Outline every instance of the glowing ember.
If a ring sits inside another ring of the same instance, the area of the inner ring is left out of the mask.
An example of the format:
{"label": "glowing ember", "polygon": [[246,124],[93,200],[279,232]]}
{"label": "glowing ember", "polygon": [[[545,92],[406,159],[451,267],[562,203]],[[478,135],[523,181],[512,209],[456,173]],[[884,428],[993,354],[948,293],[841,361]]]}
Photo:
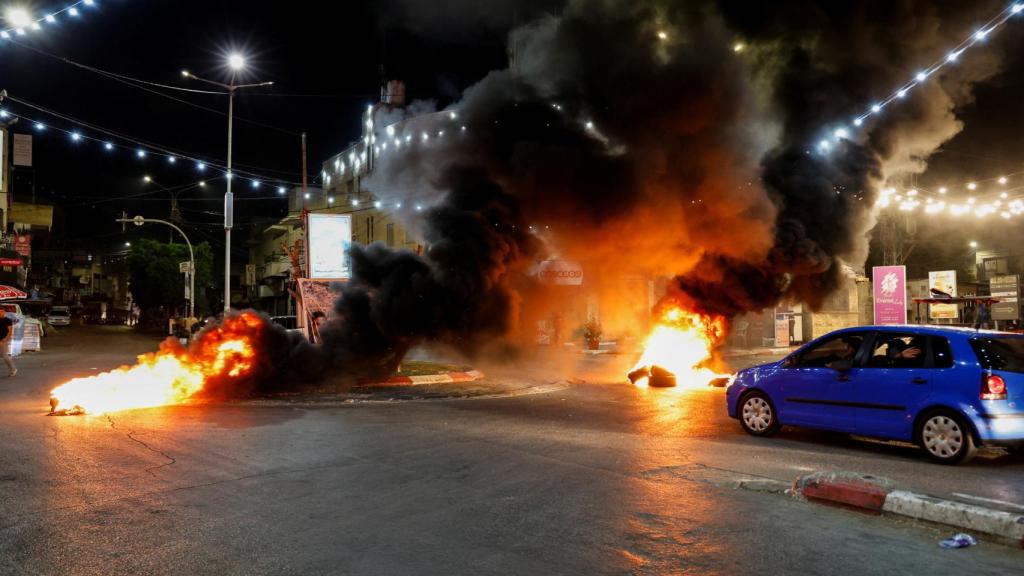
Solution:
{"label": "glowing ember", "polygon": [[137,364],[97,375],[70,380],[51,391],[51,406],[54,412],[100,414],[117,411],[182,403],[202,394],[213,380],[237,380],[251,375],[256,363],[255,341],[264,322],[259,316],[250,312],[245,312],[228,318],[220,325],[206,331],[187,349],[171,338],[160,345],[160,351],[139,356]]}
{"label": "glowing ember", "polygon": [[652,369],[660,368],[674,375],[677,385],[685,387],[702,387],[719,378],[729,377],[718,373],[707,366],[712,356],[711,349],[724,338],[725,319],[720,317],[708,317],[673,306],[662,311],[660,320],[644,344],[644,352],[630,373],[635,385],[639,387],[646,387],[650,384]]}

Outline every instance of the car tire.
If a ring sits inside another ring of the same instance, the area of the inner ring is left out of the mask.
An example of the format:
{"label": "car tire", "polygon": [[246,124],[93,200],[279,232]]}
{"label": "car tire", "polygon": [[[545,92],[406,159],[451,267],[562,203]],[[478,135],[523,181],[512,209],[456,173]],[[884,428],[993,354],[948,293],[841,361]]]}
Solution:
{"label": "car tire", "polygon": [[773,435],[781,428],[775,408],[770,399],[766,394],[760,391],[753,391],[743,395],[740,399],[737,412],[742,427],[749,434],[760,437],[765,437]]}
{"label": "car tire", "polygon": [[919,420],[916,432],[919,445],[932,460],[938,463],[952,465],[966,463],[976,455],[977,449],[970,426],[963,417],[950,410],[937,410],[928,413]]}

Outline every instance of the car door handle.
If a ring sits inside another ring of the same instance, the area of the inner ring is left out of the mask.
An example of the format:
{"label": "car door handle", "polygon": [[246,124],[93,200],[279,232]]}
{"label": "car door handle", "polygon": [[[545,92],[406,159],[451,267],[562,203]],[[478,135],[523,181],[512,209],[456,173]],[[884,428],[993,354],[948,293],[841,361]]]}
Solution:
{"label": "car door handle", "polygon": [[914,384],[925,384],[929,381],[925,378],[921,377],[915,377],[910,381]]}

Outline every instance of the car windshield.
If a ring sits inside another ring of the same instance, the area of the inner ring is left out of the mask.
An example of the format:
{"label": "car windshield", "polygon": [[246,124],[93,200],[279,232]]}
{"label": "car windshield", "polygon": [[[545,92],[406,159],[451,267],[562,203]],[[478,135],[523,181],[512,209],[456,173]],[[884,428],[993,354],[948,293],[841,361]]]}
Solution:
{"label": "car windshield", "polygon": [[983,368],[991,370],[998,370],[1016,372],[1024,372],[1024,337],[1001,336],[999,337],[983,337],[973,338],[969,341]]}

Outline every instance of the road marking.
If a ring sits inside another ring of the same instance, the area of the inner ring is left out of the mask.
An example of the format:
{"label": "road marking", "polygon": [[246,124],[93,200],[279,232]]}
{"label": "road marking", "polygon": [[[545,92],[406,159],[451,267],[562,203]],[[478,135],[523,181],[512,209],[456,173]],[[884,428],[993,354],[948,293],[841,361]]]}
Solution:
{"label": "road marking", "polygon": [[1001,500],[994,499],[960,493],[952,493],[952,495],[958,497],[970,500],[985,502],[1009,507],[1017,509],[1024,510],[1024,505],[1014,503]]}

